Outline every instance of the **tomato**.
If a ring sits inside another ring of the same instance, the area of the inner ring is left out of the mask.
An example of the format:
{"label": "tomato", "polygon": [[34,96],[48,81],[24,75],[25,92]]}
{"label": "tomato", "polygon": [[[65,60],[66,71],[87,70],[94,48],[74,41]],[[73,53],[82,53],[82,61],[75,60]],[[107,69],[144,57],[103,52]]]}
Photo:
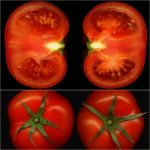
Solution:
{"label": "tomato", "polygon": [[72,133],[73,125],[73,111],[71,106],[67,99],[62,96],[59,94],[53,91],[48,91],[46,94],[46,91],[23,91],[16,95],[11,101],[9,105],[8,112],[10,122],[11,126],[10,131],[10,135],[12,142],[16,148],[23,149],[52,149],[60,147],[66,143],[70,137]]}
{"label": "tomato", "polygon": [[145,61],[146,50],[147,34],[146,25],[144,20],[140,13],[133,7],[124,3],[116,2],[107,2],[98,5],[93,8],[85,17],[83,22],[83,26],[84,32],[88,39],[87,46],[89,50],[87,55],[84,61],[84,70],[85,74],[90,81],[94,84],[99,87],[106,88],[117,88],[126,86],[134,82],[140,75],[143,69]]}
{"label": "tomato", "polygon": [[141,113],[141,111],[138,105],[134,96],[128,91],[117,91],[119,90],[113,91],[114,90],[110,91],[94,91],[87,99],[84,104],[84,106],[80,111],[78,115],[77,122],[77,128],[81,139],[83,143],[87,148],[94,149],[115,149],[119,148],[128,149],[133,148],[136,143],[138,140],[142,132],[144,125],[144,120],[142,116],[146,113]]}
{"label": "tomato", "polygon": [[63,12],[57,7],[50,3],[44,2],[29,2],[22,5],[15,10],[10,16],[7,22],[5,29],[5,38],[6,56],[6,60],[8,68],[13,77],[19,82],[24,85],[34,88],[44,88],[51,87],[57,84],[62,80],[65,75],[67,68],[66,60],[63,54],[63,50],[65,46],[63,40],[67,33],[69,29],[69,23],[67,18]]}

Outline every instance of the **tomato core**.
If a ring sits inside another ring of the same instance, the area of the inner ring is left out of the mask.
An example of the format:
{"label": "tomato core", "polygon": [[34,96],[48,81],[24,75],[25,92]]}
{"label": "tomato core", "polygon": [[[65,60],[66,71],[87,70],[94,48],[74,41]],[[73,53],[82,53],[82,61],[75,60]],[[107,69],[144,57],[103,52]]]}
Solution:
{"label": "tomato core", "polygon": [[64,42],[47,42],[45,46],[45,47],[51,51],[52,52],[60,50],[63,50],[65,46]]}
{"label": "tomato core", "polygon": [[98,50],[98,51],[102,50],[106,48],[106,46],[103,42],[97,41],[99,42],[87,42],[87,46],[89,50]]}

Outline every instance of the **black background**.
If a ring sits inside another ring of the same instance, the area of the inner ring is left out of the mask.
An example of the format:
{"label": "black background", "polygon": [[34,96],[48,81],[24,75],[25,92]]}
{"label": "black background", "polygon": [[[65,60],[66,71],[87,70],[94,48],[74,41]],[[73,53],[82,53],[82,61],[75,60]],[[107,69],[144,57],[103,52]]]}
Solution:
{"label": "black background", "polygon": [[[97,88],[97,87],[88,81],[84,75],[82,68],[83,58],[83,52],[86,48],[83,44],[83,39],[82,22],[86,14],[97,4],[102,3],[98,1],[84,1],[86,2],[80,1],[56,1],[51,2],[54,4],[64,11],[64,13],[68,16],[70,23],[70,30],[67,36],[67,40],[66,49],[67,56],[68,70],[66,75],[64,79],[57,85],[52,88],[55,89],[71,89],[76,89],[74,88],[81,89],[90,89]],[[4,35],[4,28],[7,20],[9,16],[14,10],[16,8],[25,2],[15,1],[11,2],[6,1],[5,3],[3,0],[2,5],[2,19],[1,17],[2,23],[2,89],[28,89],[28,87],[26,87],[18,83],[10,74],[7,69],[6,62],[5,64],[5,60]],[[147,54],[146,63],[143,71],[141,75],[136,82],[125,87],[123,88],[130,89],[149,89],[149,71],[148,44],[147,46]],[[143,1],[142,2],[138,1],[134,1],[132,2],[128,1],[126,2],[134,7],[141,13],[144,18],[147,25],[147,28],[149,28],[149,2]],[[8,83],[10,84],[5,84]]]}
{"label": "black background", "polygon": [[[82,36],[83,38],[82,23],[83,19],[88,12],[92,8],[97,4],[101,3],[101,1],[68,1],[62,2],[56,1],[51,2],[64,11],[64,13],[68,16],[70,23],[70,30],[67,36],[67,40],[66,49],[67,55],[68,71],[63,81],[54,87],[52,88],[55,89],[97,89],[97,87],[88,81],[84,75],[82,70],[83,56],[83,51],[87,48],[83,45]],[[5,90],[6,89],[30,89],[22,85],[15,81],[8,71],[5,61],[4,33],[4,28],[7,20],[10,14],[19,6],[25,2],[18,1],[2,1],[1,4],[1,16],[2,36],[1,34],[2,40],[1,51],[2,55],[1,62],[2,62],[1,67],[2,67],[1,72],[2,83],[1,102],[1,124],[2,128],[1,130],[2,148],[9,149],[14,148],[10,140],[9,133],[10,125],[8,120],[7,111],[8,105],[13,96],[19,92],[15,91]],[[60,93],[68,98],[72,104],[74,110],[75,116],[75,120],[82,105],[82,101],[89,95],[90,91],[70,91],[64,90],[66,91],[58,91]],[[141,75],[136,82],[123,88],[130,89],[149,89],[149,52],[148,54],[149,47],[148,42],[147,47],[147,54],[146,63],[143,71]],[[149,34],[149,2],[141,1],[131,2],[133,1],[125,1],[134,7],[141,13],[144,18],[147,25],[148,32]],[[140,137],[139,141],[135,147],[137,149],[149,149],[149,116],[148,113],[145,117],[145,125],[144,130],[141,137]],[[132,93],[135,95],[142,112],[149,112],[149,93],[145,91],[137,91]],[[61,148],[68,149],[78,149],[84,148],[78,135],[74,124],[74,131],[70,140]]]}
{"label": "black background", "polygon": [[[76,121],[77,115],[82,106],[82,103],[87,97],[91,92],[92,91],[61,91],[57,92],[59,93],[66,97],[71,103],[74,110],[75,118],[74,128],[73,133],[70,139],[62,148],[65,149],[80,149],[84,148],[78,135],[76,128]],[[3,91],[2,94],[2,117],[2,148],[7,149],[9,149],[14,148],[10,141],[9,132],[10,126],[7,114],[8,105],[13,96],[14,96],[20,91]],[[143,117],[145,118],[145,123],[144,130],[137,144],[136,143],[135,149],[148,149],[149,147],[149,114],[147,114]],[[147,91],[132,91],[132,92],[136,98],[140,108],[142,112],[148,112],[149,110],[149,92]],[[137,132],[139,131],[134,131]]]}

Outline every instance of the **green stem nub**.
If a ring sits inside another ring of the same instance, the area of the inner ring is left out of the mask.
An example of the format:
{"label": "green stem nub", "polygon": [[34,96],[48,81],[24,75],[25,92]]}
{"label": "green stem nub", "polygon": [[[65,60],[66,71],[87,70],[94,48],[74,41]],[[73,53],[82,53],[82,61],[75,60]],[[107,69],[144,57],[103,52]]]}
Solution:
{"label": "green stem nub", "polygon": [[113,123],[113,119],[112,121],[111,119],[107,121],[107,125],[111,126]]}
{"label": "green stem nub", "polygon": [[39,123],[40,121],[39,117],[36,117],[33,119],[34,123]]}

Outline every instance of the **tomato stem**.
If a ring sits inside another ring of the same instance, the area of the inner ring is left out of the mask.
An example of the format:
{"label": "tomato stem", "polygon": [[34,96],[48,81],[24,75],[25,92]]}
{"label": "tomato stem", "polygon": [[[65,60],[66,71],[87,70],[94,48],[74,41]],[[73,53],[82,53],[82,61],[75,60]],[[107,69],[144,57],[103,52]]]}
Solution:
{"label": "tomato stem", "polygon": [[113,123],[113,121],[112,120],[108,120],[107,123],[108,125],[112,125]]}
{"label": "tomato stem", "polygon": [[39,123],[40,121],[38,117],[35,117],[33,121],[35,122],[33,123]]}
{"label": "tomato stem", "polygon": [[128,140],[129,141],[132,143],[134,143],[134,142],[131,136],[127,133],[125,129],[123,129],[119,123],[121,122],[133,120],[137,118],[139,118],[146,114],[147,113],[142,113],[129,115],[121,117],[115,117],[113,113],[114,113],[115,106],[117,101],[117,96],[114,96],[113,101],[112,99],[112,104],[110,106],[108,116],[104,116],[102,113],[97,110],[92,106],[88,105],[89,104],[83,103],[83,104],[89,111],[95,115],[101,120],[104,122],[104,126],[98,130],[94,137],[91,139],[90,143],[94,141],[97,138],[106,130],[108,130],[109,131],[112,138],[114,142],[117,146],[120,150],[121,148],[121,146],[117,138],[116,134],[116,130],[120,131]]}

